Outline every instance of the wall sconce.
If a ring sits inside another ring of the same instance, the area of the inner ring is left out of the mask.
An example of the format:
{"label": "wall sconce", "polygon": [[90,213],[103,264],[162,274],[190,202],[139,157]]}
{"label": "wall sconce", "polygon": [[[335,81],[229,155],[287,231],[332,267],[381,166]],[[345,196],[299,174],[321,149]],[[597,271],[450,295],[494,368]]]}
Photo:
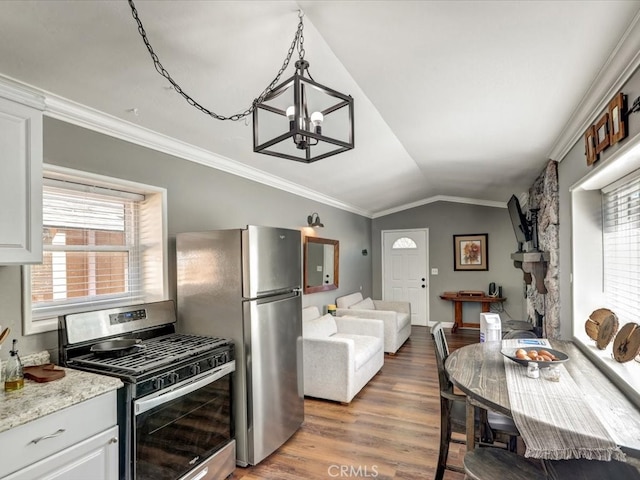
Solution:
{"label": "wall sconce", "polygon": [[307,218],[308,225],[309,227],[320,228],[324,227],[323,223],[321,223],[321,221],[317,212],[315,212],[310,215]]}

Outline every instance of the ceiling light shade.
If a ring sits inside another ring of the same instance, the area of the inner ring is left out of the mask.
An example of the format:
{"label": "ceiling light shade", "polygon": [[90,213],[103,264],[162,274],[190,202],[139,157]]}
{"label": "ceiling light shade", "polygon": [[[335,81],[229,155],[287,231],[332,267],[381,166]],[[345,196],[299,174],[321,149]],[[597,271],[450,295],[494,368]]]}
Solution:
{"label": "ceiling light shade", "polygon": [[317,212],[313,213],[307,217],[308,226],[311,227],[318,228],[322,228],[324,227],[323,223],[321,223],[319,216]]}

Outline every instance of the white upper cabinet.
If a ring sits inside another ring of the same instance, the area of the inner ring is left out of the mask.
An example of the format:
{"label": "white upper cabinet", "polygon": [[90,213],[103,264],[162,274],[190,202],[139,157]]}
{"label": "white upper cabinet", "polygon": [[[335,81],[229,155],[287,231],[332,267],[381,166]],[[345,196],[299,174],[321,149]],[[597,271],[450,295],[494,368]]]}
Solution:
{"label": "white upper cabinet", "polygon": [[43,152],[43,101],[40,109],[38,99],[29,99],[26,103],[22,97],[0,85],[0,258],[0,265],[41,263],[43,258],[42,251],[42,174]]}

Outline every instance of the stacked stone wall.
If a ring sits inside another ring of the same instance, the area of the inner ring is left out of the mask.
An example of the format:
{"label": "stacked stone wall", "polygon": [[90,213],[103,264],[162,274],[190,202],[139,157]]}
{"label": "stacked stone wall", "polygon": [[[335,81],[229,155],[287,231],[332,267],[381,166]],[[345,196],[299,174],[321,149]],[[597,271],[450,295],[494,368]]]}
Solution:
{"label": "stacked stone wall", "polygon": [[544,170],[536,180],[528,192],[527,209],[538,208],[538,238],[539,250],[549,253],[550,258],[544,283],[548,293],[544,294],[537,291],[533,283],[527,286],[527,313],[531,322],[536,324],[539,317],[543,318],[542,335],[548,338],[560,338],[560,306],[559,283],[559,195],[557,162],[550,160]]}

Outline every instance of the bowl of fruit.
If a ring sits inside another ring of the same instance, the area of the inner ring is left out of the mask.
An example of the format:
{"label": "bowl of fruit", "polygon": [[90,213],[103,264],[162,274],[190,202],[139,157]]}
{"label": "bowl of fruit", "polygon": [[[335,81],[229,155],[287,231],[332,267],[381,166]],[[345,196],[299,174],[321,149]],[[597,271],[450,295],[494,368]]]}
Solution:
{"label": "bowl of fruit", "polygon": [[553,364],[557,364],[565,362],[569,360],[568,355],[560,351],[548,348],[532,349],[526,350],[522,348],[515,349],[503,350],[501,353],[511,360],[524,366],[526,366],[531,362],[536,362],[540,368],[548,367]]}

